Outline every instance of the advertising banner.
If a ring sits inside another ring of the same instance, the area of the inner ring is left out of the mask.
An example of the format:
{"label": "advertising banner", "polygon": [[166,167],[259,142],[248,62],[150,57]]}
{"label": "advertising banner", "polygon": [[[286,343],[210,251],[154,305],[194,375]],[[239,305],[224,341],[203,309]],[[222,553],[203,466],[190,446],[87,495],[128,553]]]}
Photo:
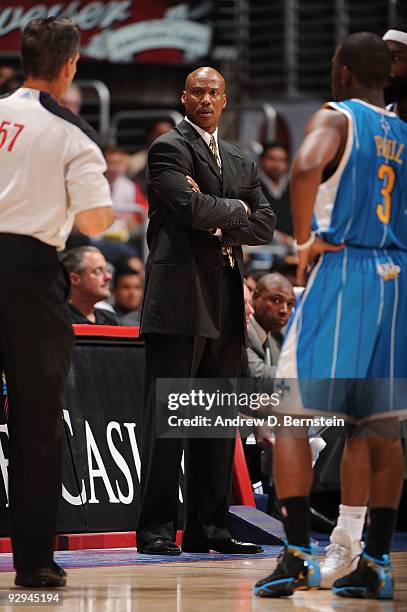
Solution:
{"label": "advertising banner", "polygon": [[0,5],[0,55],[18,54],[19,50],[21,31],[32,18],[65,17],[72,19],[81,29],[81,54],[83,58],[108,61],[114,63],[149,62],[163,63],[180,62],[191,62],[207,55],[210,50],[212,35],[212,27],[209,23],[212,11],[212,2],[204,0],[186,2],[159,0],[114,0],[108,1],[86,0],[75,0],[60,2],[53,0],[34,1],[30,0],[3,0]]}
{"label": "advertising banner", "polygon": [[[144,346],[142,342],[113,339],[105,343],[101,340],[92,343],[87,339],[79,338],[74,351],[73,365],[69,376],[65,409],[63,415],[66,433],[62,485],[62,496],[59,509],[58,532],[63,533],[113,531],[135,531],[139,504],[140,461],[140,446],[144,365]],[[9,534],[8,485],[8,436],[6,395],[2,396],[0,419],[0,536]]]}

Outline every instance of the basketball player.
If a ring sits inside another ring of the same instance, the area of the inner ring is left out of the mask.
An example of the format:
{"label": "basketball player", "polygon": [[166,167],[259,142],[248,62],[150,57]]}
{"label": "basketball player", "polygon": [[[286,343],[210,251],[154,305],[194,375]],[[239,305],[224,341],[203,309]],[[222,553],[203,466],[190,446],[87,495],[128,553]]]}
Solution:
{"label": "basketball player", "polygon": [[[341,466],[341,502],[337,525],[331,535],[326,555],[321,565],[321,588],[330,588],[335,580],[354,569],[357,562],[357,558],[362,549],[362,534],[365,522],[369,493],[368,489],[369,479],[366,465],[363,461],[363,447],[358,439],[349,438],[346,443]],[[392,103],[387,108],[394,111],[402,120],[407,121],[407,33],[404,28],[395,28],[387,31],[383,37],[391,53],[391,73],[390,84],[385,90],[385,98]],[[360,469],[355,469],[356,464]]]}
{"label": "basketball player", "polygon": [[[389,551],[396,520],[404,470],[402,449],[396,420],[405,413],[394,390],[393,379],[407,377],[407,365],[405,357],[407,296],[407,194],[402,188],[407,182],[406,157],[407,125],[384,107],[383,89],[390,74],[390,54],[384,42],[372,33],[357,33],[349,36],[337,49],[332,64],[332,86],[335,99],[342,102],[330,103],[312,117],[304,140],[295,159],[292,176],[292,198],[295,234],[299,259],[298,276],[303,281],[310,260],[320,256],[286,339],[278,365],[277,376],[283,379],[281,409],[286,415],[292,411],[301,415],[336,412],[369,424],[373,421],[387,423],[392,432],[385,438],[379,426],[372,437],[356,438],[360,446],[358,471],[364,470],[370,482],[370,523],[366,547],[355,570],[334,583],[333,590],[337,595],[385,599],[393,598],[392,572]],[[320,573],[316,556],[309,539],[309,493],[312,476],[308,438],[285,433],[277,437],[275,448],[275,476],[287,539],[286,549],[275,571],[255,585],[255,594],[265,597],[277,597],[320,585]],[[367,385],[367,392],[360,402],[361,386],[360,382],[370,379],[376,393]],[[307,381],[328,381],[328,394],[324,397],[323,386],[303,384]],[[351,386],[349,394],[341,402],[341,379]],[[317,225],[317,234],[310,233],[313,212]],[[296,380],[300,393],[295,394]]]}

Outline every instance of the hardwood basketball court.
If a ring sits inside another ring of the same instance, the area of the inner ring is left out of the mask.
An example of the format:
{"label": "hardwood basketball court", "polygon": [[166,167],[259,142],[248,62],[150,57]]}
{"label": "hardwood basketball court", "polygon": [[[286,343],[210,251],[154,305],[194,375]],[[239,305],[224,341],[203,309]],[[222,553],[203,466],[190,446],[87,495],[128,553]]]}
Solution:
{"label": "hardwood basketball court", "polygon": [[[156,562],[150,557],[147,562],[136,565],[87,567],[70,568],[68,588],[57,590],[63,598],[62,606],[23,606],[23,610],[53,609],[74,612],[145,612],[238,612],[269,610],[314,610],[319,612],[340,611],[374,611],[389,612],[407,610],[407,552],[392,553],[396,582],[396,601],[381,601],[344,599],[333,596],[330,591],[319,591],[299,592],[288,598],[276,599],[266,599],[254,597],[251,591],[253,583],[270,572],[276,564],[276,556],[259,558],[249,557],[215,561],[215,560],[180,562]],[[3,571],[0,576],[1,609],[6,612],[17,609],[15,605],[6,605],[8,593],[16,593],[20,590],[13,587],[14,573]],[[0,568],[11,562],[10,555],[2,554],[0,558]],[[57,554],[57,559],[69,568],[69,557],[76,553],[66,553],[64,560]],[[108,557],[110,551],[99,551]],[[137,562],[137,555],[134,550],[134,561]],[[192,555],[198,560],[200,555]]]}

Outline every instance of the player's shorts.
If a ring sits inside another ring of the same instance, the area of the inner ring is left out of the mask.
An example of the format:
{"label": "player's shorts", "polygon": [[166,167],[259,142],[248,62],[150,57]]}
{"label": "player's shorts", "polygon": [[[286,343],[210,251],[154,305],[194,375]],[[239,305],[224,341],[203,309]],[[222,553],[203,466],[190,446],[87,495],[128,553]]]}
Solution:
{"label": "player's shorts", "polygon": [[279,360],[276,375],[281,396],[280,411],[287,413],[341,413],[360,420],[388,416],[407,417],[407,251],[346,247],[342,252],[325,254],[314,270],[287,334]]}

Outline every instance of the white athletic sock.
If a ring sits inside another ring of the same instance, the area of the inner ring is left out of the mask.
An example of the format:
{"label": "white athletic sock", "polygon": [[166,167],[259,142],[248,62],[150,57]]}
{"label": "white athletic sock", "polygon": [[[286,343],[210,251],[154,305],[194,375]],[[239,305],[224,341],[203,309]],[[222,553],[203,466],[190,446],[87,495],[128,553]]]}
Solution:
{"label": "white athletic sock", "polygon": [[347,530],[351,537],[352,541],[358,540],[359,542],[362,538],[362,534],[367,510],[366,506],[359,507],[357,506],[349,506],[342,504],[339,507],[340,513],[338,518],[337,525]]}

